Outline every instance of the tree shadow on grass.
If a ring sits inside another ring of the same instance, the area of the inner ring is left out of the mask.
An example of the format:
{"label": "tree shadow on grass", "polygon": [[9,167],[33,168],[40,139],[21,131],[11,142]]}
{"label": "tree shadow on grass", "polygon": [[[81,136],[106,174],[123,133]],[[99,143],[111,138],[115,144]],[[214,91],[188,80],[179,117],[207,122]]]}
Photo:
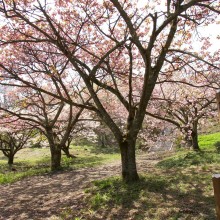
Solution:
{"label": "tree shadow on grass", "polygon": [[[91,167],[102,163],[105,159],[101,157],[95,156],[80,157],[74,158],[68,158],[65,156],[63,156],[61,161],[61,165],[65,171],[65,169],[70,169],[88,167],[86,166]],[[18,172],[21,171],[25,171],[31,169],[37,169],[46,168],[50,169],[50,165],[51,161],[50,162],[50,157],[44,157],[46,158],[42,158],[36,161],[23,160],[21,161],[15,161],[13,165],[14,170]],[[6,163],[0,165],[1,168],[4,169],[8,167],[7,160]]]}
{"label": "tree shadow on grass", "polygon": [[[104,219],[130,219],[134,220],[153,219],[200,219],[215,219],[214,200],[211,192],[210,180],[207,174],[196,172],[192,173],[190,169],[161,170],[157,169],[152,175],[142,175],[140,182],[127,185],[119,178],[111,178],[100,180],[100,179],[120,172],[118,166],[114,165],[100,168],[96,167],[69,171],[35,177],[26,179],[11,185],[0,186],[1,195],[0,202],[0,213],[4,219],[21,219],[25,214],[25,219],[45,219],[52,215],[59,215],[66,206],[70,211],[70,217],[64,216],[64,220],[80,218],[89,220]],[[88,194],[85,195],[82,190],[91,185],[92,180],[99,180],[94,182],[93,187],[88,190]]]}
{"label": "tree shadow on grass", "polygon": [[213,196],[206,194],[205,186],[207,182],[201,184],[197,181],[204,181],[201,176],[197,176],[189,178],[188,174],[179,173],[178,175],[174,176],[164,175],[160,176],[154,175],[149,175],[142,177],[138,183],[126,184],[119,178],[111,178],[104,180],[94,181],[94,187],[88,190],[89,194],[87,203],[95,213],[93,216],[86,216],[86,219],[142,219],[146,218],[153,219],[175,219],[179,218],[188,219],[215,219],[214,202]]}
{"label": "tree shadow on grass", "polygon": [[106,158],[96,156],[92,156],[73,158],[68,158],[64,156],[65,157],[62,157],[61,167],[62,168],[57,171],[51,171],[50,164],[50,157],[45,157],[40,159],[36,161],[36,160],[32,161],[28,160],[17,161],[11,166],[8,165],[7,162],[0,164],[0,184],[12,183],[27,177],[38,175],[48,174],[51,175],[64,171],[74,170],[75,169],[89,167],[93,167],[102,164],[105,159]]}
{"label": "tree shadow on grass", "polygon": [[[45,175],[36,176],[31,178],[26,178],[18,182],[12,184],[0,185],[1,196],[0,199],[0,218],[7,219],[46,219],[54,215],[59,216],[62,210],[66,207],[76,207],[73,209],[77,210],[84,207],[82,203],[84,194],[83,189],[90,184],[92,180],[98,179],[109,176],[111,173],[115,173],[118,168],[117,166],[108,167],[99,169],[98,167],[72,170],[53,173],[49,173]],[[74,216],[69,219],[75,219]]]}

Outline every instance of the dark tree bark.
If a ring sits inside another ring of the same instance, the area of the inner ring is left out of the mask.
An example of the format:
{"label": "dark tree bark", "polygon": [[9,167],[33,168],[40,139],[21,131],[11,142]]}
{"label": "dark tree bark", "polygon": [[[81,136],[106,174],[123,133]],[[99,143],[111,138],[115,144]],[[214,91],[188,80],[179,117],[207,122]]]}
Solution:
{"label": "dark tree bark", "polygon": [[192,141],[192,147],[194,151],[199,151],[201,150],[198,143],[198,131],[197,129],[198,123],[197,121],[193,123],[193,127],[191,135]]}
{"label": "dark tree bark", "polygon": [[70,153],[69,148],[70,147],[65,146],[63,147],[62,148],[62,149],[65,154],[68,158],[76,158],[76,156]]}
{"label": "dark tree bark", "polygon": [[193,131],[191,136],[192,138],[192,147],[194,151],[200,151],[200,148],[198,142],[198,133],[194,131]]}
{"label": "dark tree bark", "polygon": [[13,153],[9,153],[8,158],[8,164],[11,165],[14,163],[14,154]]}
{"label": "dark tree bark", "polygon": [[122,167],[122,177],[125,182],[134,182],[140,179],[139,178],[137,171],[136,165],[135,148],[135,142],[129,141],[125,141],[121,143],[120,144],[121,157]]}
{"label": "dark tree bark", "polygon": [[9,165],[13,165],[14,161],[14,156],[16,152],[13,152],[13,149],[9,149],[11,150],[2,150],[3,154],[8,158],[8,163]]}
{"label": "dark tree bark", "polygon": [[53,132],[51,127],[47,127],[46,131],[46,135],[48,140],[51,154],[51,171],[57,171],[61,170],[62,166],[61,165],[61,145],[57,144],[59,143],[57,135]]}
{"label": "dark tree bark", "polygon": [[198,132],[194,130],[192,130],[191,133],[190,138],[187,134],[187,137],[185,137],[186,146],[187,148],[191,148],[195,151],[200,151],[200,148],[198,142]]}
{"label": "dark tree bark", "polygon": [[51,171],[56,171],[61,170],[62,166],[61,168],[61,148],[59,146],[53,145],[55,146],[50,146],[51,156]]}
{"label": "dark tree bark", "polygon": [[[194,121],[192,127],[188,129],[185,130],[186,136],[185,134],[185,138],[186,146],[189,148],[191,148],[195,151],[199,151],[201,150],[198,143],[198,121]],[[190,130],[191,134],[189,137],[188,133]]]}

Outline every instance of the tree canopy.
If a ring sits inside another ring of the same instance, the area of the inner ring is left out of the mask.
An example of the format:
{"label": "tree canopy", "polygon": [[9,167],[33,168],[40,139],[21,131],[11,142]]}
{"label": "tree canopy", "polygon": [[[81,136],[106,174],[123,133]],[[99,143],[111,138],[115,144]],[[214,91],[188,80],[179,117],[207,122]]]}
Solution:
{"label": "tree canopy", "polygon": [[[201,0],[186,0],[148,1],[141,7],[136,1],[116,0],[97,1],[93,0],[68,1],[56,0],[47,1],[33,0],[22,1],[16,0],[3,0],[0,4],[0,15],[3,22],[0,40],[0,47],[1,59],[0,63],[1,73],[1,85],[16,86],[22,88],[30,88],[60,100],[69,105],[95,112],[100,118],[111,130],[120,146],[122,161],[122,175],[125,181],[132,181],[139,180],[135,160],[135,147],[137,138],[145,116],[147,107],[155,87],[163,75],[163,80],[169,80],[174,73],[180,75],[174,80],[185,83],[200,85],[194,77],[205,83],[214,82],[219,76],[219,50],[210,53],[209,48],[212,43],[207,37],[198,36],[201,46],[201,50],[195,49],[193,40],[200,26],[205,26],[218,21],[219,10],[219,1]],[[102,94],[113,98],[118,109],[123,109],[126,122],[124,126],[120,126],[115,119]]]}

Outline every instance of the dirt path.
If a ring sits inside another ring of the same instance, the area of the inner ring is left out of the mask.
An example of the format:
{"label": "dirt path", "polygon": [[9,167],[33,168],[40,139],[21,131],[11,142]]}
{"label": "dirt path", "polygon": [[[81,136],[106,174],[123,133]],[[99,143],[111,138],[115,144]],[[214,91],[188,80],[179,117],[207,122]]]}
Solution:
{"label": "dirt path", "polygon": [[[34,176],[34,177],[27,178],[12,184],[0,185],[0,220],[34,220],[57,219],[54,217],[59,214],[61,209],[65,207],[80,208],[78,202],[84,195],[83,189],[84,189],[90,185],[91,181],[115,175],[120,175],[120,161],[115,161],[114,163],[98,167],[74,170],[66,172],[62,172],[51,175]],[[149,155],[143,155],[138,157],[138,170],[143,171],[146,169],[152,168],[157,161],[157,158],[153,158]]]}

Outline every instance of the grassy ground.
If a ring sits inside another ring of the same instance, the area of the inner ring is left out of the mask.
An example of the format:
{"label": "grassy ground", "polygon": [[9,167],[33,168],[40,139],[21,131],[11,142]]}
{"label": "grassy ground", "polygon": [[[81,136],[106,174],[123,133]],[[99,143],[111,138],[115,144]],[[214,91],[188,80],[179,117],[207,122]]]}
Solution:
{"label": "grassy ground", "polygon": [[[41,174],[50,173],[50,153],[48,148],[41,148],[43,149],[35,148],[26,148],[28,149],[23,149],[16,154],[15,156],[13,168],[13,172],[7,163],[7,158],[0,151],[0,184],[10,183],[18,180],[25,177],[30,176]],[[75,158],[68,158],[65,156],[62,157],[62,165],[64,170],[96,166],[119,158],[119,154],[113,150],[108,148],[96,148],[93,146],[71,146],[71,153],[77,157]],[[99,154],[97,153],[99,150]]]}
{"label": "grassy ground", "polygon": [[[114,177],[102,180],[95,181],[92,186],[85,191],[86,195],[84,201],[83,209],[79,210],[69,210],[69,212],[63,213],[63,219],[85,219],[89,220],[102,219],[130,219],[134,220],[153,219],[157,220],[164,219],[188,219],[207,220],[216,219],[215,214],[212,181],[212,173],[220,173],[220,154],[218,154],[214,146],[215,143],[220,140],[220,133],[205,135],[200,136],[200,145],[203,151],[202,152],[182,151],[177,152],[172,156],[162,160],[153,168],[147,173],[145,172],[141,174],[141,180],[137,183],[128,185],[123,182],[120,177]],[[79,216],[74,218],[68,218],[69,213],[73,216]]]}
{"label": "grassy ground", "polygon": [[[172,219],[207,220],[216,219],[215,216],[212,181],[212,173],[220,173],[220,155],[216,150],[214,144],[220,140],[220,133],[203,135],[199,139],[202,152],[183,151],[183,150],[177,152],[173,155],[165,158],[157,163],[157,165],[146,169],[147,171],[141,173],[141,178],[139,182],[128,185],[123,182],[120,177],[113,177],[96,181],[90,187],[86,189],[84,199],[79,201],[79,209],[72,209],[67,207],[61,214],[61,219],[66,220],[77,220],[116,219],[136,220],[153,219],[157,220],[164,219]],[[5,183],[12,182],[23,177],[50,172],[49,167],[50,162],[49,149],[24,149],[18,153],[15,159],[15,172],[8,170],[7,160],[0,154],[0,183]],[[71,169],[94,166],[118,159],[120,154],[107,148],[100,148],[85,146],[83,147],[72,147],[71,152],[78,157],[74,159],[63,158],[62,162],[64,169]]]}
{"label": "grassy ground", "polygon": [[218,142],[220,142],[220,132],[219,132],[217,133],[216,133],[204,135],[199,136],[199,144],[202,150],[215,150],[214,145]]}

